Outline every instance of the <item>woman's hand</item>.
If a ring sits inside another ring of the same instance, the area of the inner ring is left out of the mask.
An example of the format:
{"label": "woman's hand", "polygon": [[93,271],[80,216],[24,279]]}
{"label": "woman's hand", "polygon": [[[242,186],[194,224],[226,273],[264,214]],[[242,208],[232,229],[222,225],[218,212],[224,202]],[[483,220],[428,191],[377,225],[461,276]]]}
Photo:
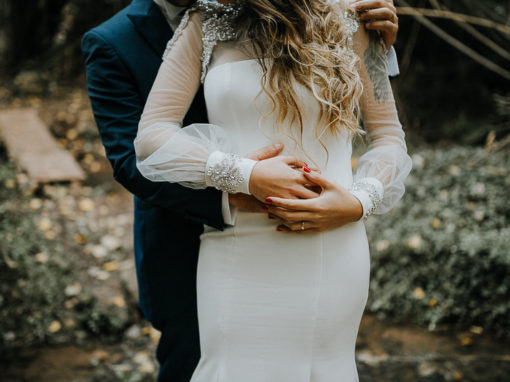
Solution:
{"label": "woman's hand", "polygon": [[[267,212],[267,207],[262,202],[258,200],[252,195],[248,195],[240,193],[235,194],[228,194],[230,206],[246,212],[263,213]],[[282,144],[275,144],[266,146],[251,152],[246,155],[246,158],[257,161],[261,161],[276,157],[282,152],[284,145]]]}
{"label": "woman's hand", "polygon": [[[305,163],[296,157],[283,156],[278,158],[284,147],[282,143],[263,147],[246,155],[247,158],[258,161],[250,177],[250,190],[253,195],[248,195],[240,193],[236,194],[229,194],[229,204],[243,211],[248,212],[265,213],[268,209],[263,203],[269,194],[288,198],[307,197],[317,197],[319,193],[310,190],[315,188],[302,174],[301,169]],[[320,170],[311,168],[311,171],[320,173]],[[258,199],[254,196],[257,195]]]}
{"label": "woman's hand", "polygon": [[250,193],[260,201],[264,202],[271,195],[277,197],[289,199],[303,198],[304,199],[315,198],[319,196],[317,192],[310,189],[310,182],[301,170],[305,168],[310,171],[306,166],[305,162],[294,156],[279,156],[272,158],[263,160],[258,162],[254,167],[251,174],[249,184]]}
{"label": "woman's hand", "polygon": [[363,209],[359,200],[346,189],[336,184],[329,181],[317,172],[303,172],[303,176],[308,179],[309,183],[313,183],[318,185],[322,188],[322,192],[318,198],[296,200],[270,196],[266,201],[268,208],[269,217],[280,221],[282,223],[278,227],[278,231],[308,233],[319,232],[339,227],[349,223],[357,221],[362,217]]}
{"label": "woman's hand", "polygon": [[360,13],[360,19],[365,22],[366,29],[371,30],[376,30],[380,32],[388,49],[395,43],[399,26],[397,12],[397,10],[394,5],[393,0],[355,0],[351,2],[351,8]]}

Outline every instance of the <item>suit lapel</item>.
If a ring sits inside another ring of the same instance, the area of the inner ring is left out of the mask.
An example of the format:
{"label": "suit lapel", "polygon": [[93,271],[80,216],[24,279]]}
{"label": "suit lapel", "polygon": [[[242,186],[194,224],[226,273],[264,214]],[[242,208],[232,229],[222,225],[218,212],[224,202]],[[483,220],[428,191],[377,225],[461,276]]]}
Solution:
{"label": "suit lapel", "polygon": [[160,58],[164,52],[168,41],[171,37],[173,33],[166,20],[159,8],[152,0],[134,0],[127,15],[134,25],[137,30],[157,54]]}

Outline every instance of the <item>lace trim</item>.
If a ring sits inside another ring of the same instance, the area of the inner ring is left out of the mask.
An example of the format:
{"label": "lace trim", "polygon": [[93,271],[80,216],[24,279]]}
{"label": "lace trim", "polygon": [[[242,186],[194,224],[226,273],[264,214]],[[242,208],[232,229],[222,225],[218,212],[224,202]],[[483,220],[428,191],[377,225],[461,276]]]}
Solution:
{"label": "lace trim", "polygon": [[[243,6],[243,1],[239,0],[230,4],[222,4],[214,1],[202,0],[197,0],[194,6],[186,10],[179,25],[175,31],[173,36],[167,44],[163,57],[164,60],[176,42],[189,22],[190,14],[195,11],[200,10],[202,13],[202,20],[203,48],[201,56],[201,61],[202,65],[200,83],[204,82],[215,45],[219,42],[235,40],[238,36],[237,32],[233,26],[233,22],[239,15]],[[344,11],[344,19],[348,32],[348,43],[351,48],[353,47],[353,36],[357,31],[359,27],[359,18],[358,14],[352,11]]]}
{"label": "lace trim", "polygon": [[229,193],[235,193],[239,190],[239,186],[245,182],[245,179],[237,163],[241,160],[240,156],[233,154],[224,154],[221,160],[207,167],[205,174],[206,178],[206,184],[214,187],[219,190]]}
{"label": "lace trim", "polygon": [[359,180],[353,184],[350,190],[354,192],[359,191],[366,192],[370,200],[370,206],[364,206],[363,218],[366,218],[374,213],[382,202],[383,201],[383,197],[376,186],[372,183],[364,180]]}
{"label": "lace trim", "polygon": [[205,0],[197,0],[197,6],[202,12],[203,51],[201,57],[202,65],[201,82],[204,82],[214,48],[218,42],[234,40],[238,37],[237,33],[233,26],[233,22],[239,15],[242,8],[242,1],[238,1],[230,4],[223,4],[216,2],[212,2]]}
{"label": "lace trim", "polygon": [[196,10],[198,8],[195,6],[186,10],[183,16],[179,25],[174,32],[173,36],[172,37],[168,42],[162,57],[163,61],[166,58],[172,48],[173,47],[187,25],[188,24],[191,12]]}
{"label": "lace trim", "polygon": [[359,27],[359,23],[360,19],[358,14],[352,11],[345,11],[344,14],[344,20],[349,34],[348,37],[348,43],[350,48],[354,47],[353,46],[353,35],[358,31]]}
{"label": "lace trim", "polygon": [[202,22],[203,48],[201,56],[201,61],[202,65],[201,72],[201,83],[204,82],[214,48],[218,42],[234,40],[237,38],[237,33],[233,26],[233,22],[240,13],[242,6],[242,0],[231,4],[223,4],[206,0],[197,0],[194,6],[186,10],[179,25],[174,34],[167,44],[163,57],[165,59],[189,22],[191,12],[201,10]]}

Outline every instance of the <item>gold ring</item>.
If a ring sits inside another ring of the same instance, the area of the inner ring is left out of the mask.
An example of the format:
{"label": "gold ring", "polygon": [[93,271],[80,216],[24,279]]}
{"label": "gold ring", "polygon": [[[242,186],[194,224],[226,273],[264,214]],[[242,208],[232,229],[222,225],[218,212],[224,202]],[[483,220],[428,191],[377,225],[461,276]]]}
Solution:
{"label": "gold ring", "polygon": [[305,223],[303,220],[301,223],[301,231],[304,231],[305,229]]}

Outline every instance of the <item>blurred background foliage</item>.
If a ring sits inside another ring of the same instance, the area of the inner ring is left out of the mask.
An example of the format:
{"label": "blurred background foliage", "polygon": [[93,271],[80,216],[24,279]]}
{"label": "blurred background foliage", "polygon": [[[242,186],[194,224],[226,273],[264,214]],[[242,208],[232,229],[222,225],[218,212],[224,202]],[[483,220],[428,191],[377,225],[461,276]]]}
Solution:
{"label": "blurred background foliage", "polygon": [[28,2],[10,0],[0,0],[0,48],[2,59],[0,67],[4,75],[15,75],[25,70],[44,69],[51,72],[52,77],[61,81],[72,79],[82,72],[83,67],[80,49],[81,37],[87,30],[108,18],[122,8],[129,4],[131,0],[98,0],[93,2],[86,0],[40,0]]}
{"label": "blurred background foliage", "polygon": [[372,273],[370,298],[368,310],[383,318],[394,317],[404,322],[416,322],[434,329],[441,324],[463,328],[474,325],[508,338],[510,325],[510,244],[510,206],[508,202],[508,191],[510,187],[510,150],[500,144],[483,147],[456,146],[415,150],[413,156],[413,170],[406,182],[406,193],[401,206],[383,217],[371,217],[367,222],[368,237],[371,243]]}
{"label": "blurred background foliage", "polygon": [[[373,265],[371,294],[368,309],[379,316],[397,318],[434,328],[440,324],[456,325],[465,328],[474,326],[505,336],[509,335],[510,241],[508,196],[510,159],[510,0],[394,0],[400,8],[400,29],[396,47],[401,67],[401,75],[393,80],[402,120],[408,134],[415,168],[408,182],[406,196],[401,206],[386,217],[371,218],[367,224],[372,244]],[[22,327],[21,336],[1,339],[0,345],[13,348],[21,346],[31,332],[29,342],[34,344],[48,340],[48,329],[54,320],[72,322],[69,328],[79,327],[83,337],[88,333],[119,333],[132,323],[129,319],[112,319],[92,297],[80,297],[71,308],[77,313],[69,317],[59,309],[66,297],[61,294],[74,280],[72,265],[66,260],[68,251],[81,251],[80,245],[66,245],[64,235],[54,242],[36,233],[40,207],[18,211],[20,205],[33,203],[31,195],[24,196],[14,168],[4,152],[0,152],[0,182],[11,186],[0,190],[0,273],[9,275],[0,282],[0,307],[9,305],[15,308],[15,317],[6,310],[0,316],[0,332],[15,333]],[[0,94],[5,106],[14,99],[34,97],[51,98],[65,87],[84,88],[84,73],[80,45],[82,34],[128,4],[130,0],[43,0],[35,1],[0,0]],[[74,119],[78,113],[70,110],[60,131],[58,121],[52,127],[59,139],[69,138],[67,147],[85,167],[87,155],[75,150],[68,131],[78,131],[82,141],[93,140],[100,147],[96,131],[90,118],[82,125]],[[82,236],[100,243],[100,234],[83,228]],[[58,205],[59,198],[43,192],[39,198]],[[48,253],[61,260],[57,265],[45,260]],[[28,313],[37,305],[45,306],[35,316]],[[10,245],[14,237],[23,246]],[[125,250],[124,258],[130,260],[130,250]]]}

